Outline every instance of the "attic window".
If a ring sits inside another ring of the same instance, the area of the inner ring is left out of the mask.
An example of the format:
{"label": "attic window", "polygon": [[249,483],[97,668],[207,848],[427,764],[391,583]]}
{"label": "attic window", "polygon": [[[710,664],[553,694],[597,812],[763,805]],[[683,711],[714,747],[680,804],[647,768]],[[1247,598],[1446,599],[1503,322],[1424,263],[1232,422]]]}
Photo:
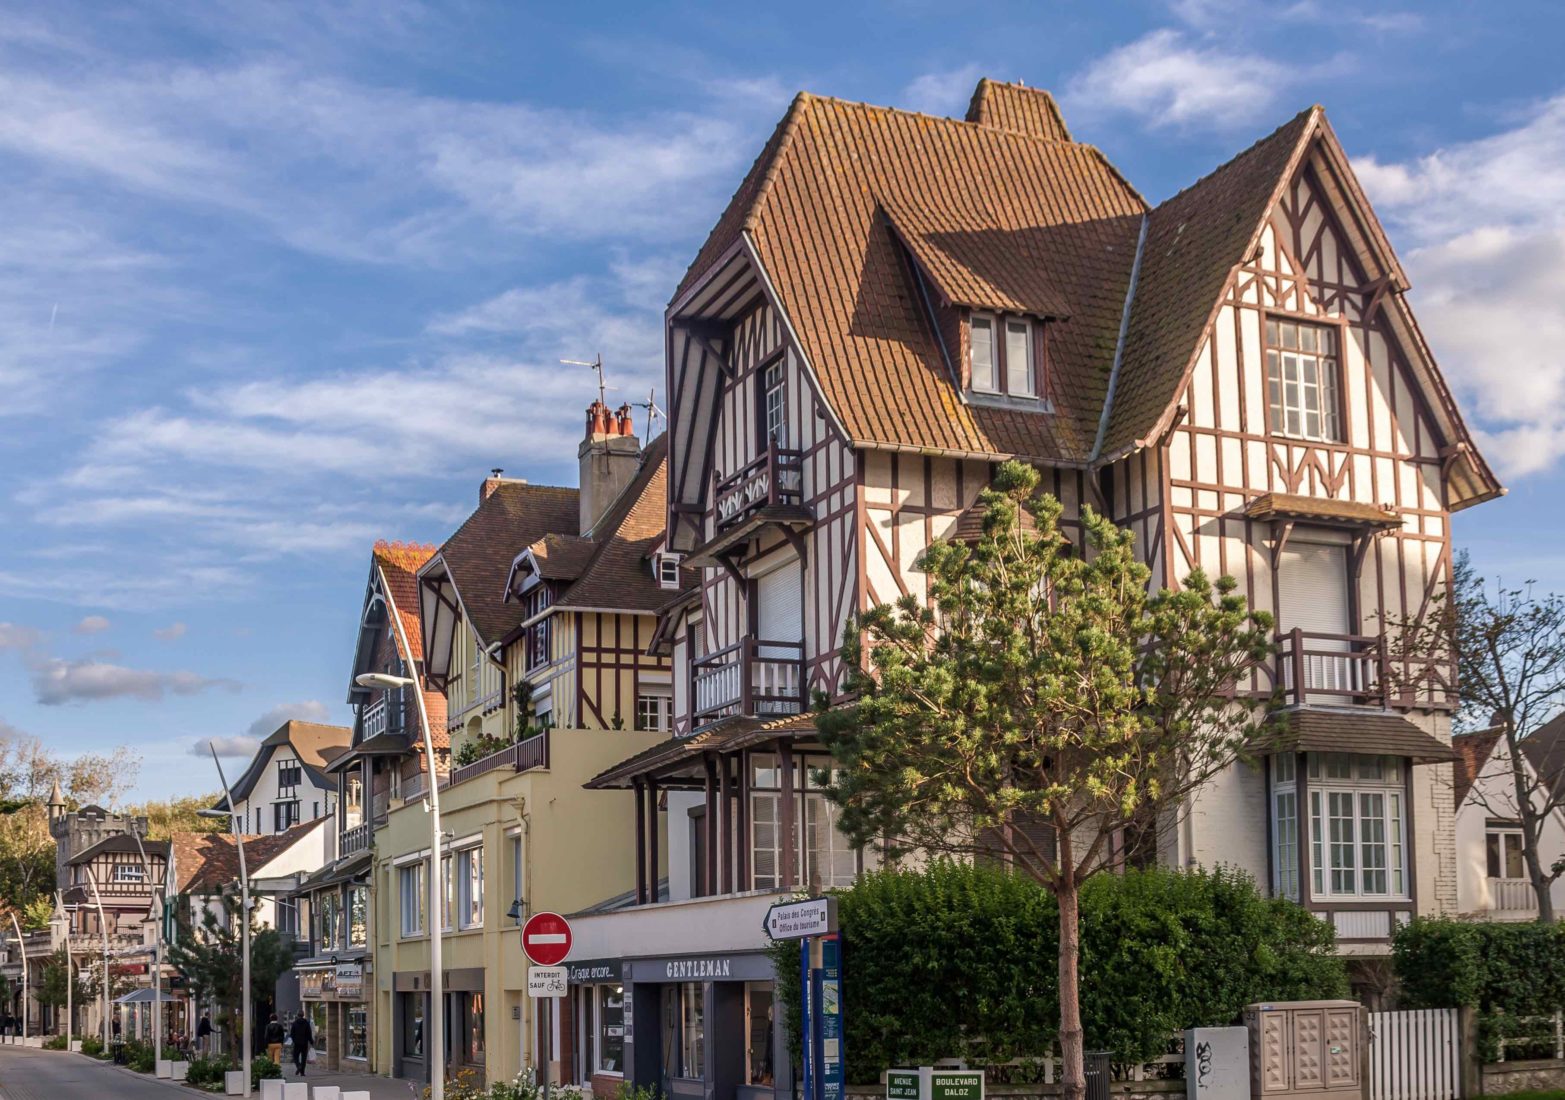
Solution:
{"label": "attic window", "polygon": [[1000,396],[1030,401],[1038,398],[1041,356],[1038,325],[1033,319],[1020,315],[979,313],[974,312],[969,321],[969,389],[972,394]]}
{"label": "attic window", "polygon": [[659,552],[654,557],[654,572],[660,588],[673,590],[678,588],[680,583],[679,573],[680,569],[681,555],[667,552]]}

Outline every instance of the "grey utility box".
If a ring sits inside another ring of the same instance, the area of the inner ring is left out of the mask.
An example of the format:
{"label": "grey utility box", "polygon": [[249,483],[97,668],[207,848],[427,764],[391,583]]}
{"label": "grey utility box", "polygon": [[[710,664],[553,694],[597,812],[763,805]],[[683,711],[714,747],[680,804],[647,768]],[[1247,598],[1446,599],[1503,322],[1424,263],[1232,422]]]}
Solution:
{"label": "grey utility box", "polygon": [[1184,1031],[1186,1100],[1250,1100],[1251,1076],[1249,1053],[1249,1031],[1245,1026],[1233,1027],[1194,1028]]}
{"label": "grey utility box", "polygon": [[1249,1034],[1252,1096],[1257,1100],[1357,1100],[1366,1096],[1365,1064],[1368,1050],[1367,1010],[1359,1002],[1345,1000],[1253,1004],[1245,1008],[1244,1019]]}

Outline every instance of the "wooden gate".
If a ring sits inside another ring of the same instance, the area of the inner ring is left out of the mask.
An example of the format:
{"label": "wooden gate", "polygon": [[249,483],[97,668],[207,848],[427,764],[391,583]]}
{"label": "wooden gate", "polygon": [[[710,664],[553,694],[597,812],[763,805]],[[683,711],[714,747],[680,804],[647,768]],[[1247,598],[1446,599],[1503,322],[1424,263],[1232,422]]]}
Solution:
{"label": "wooden gate", "polygon": [[1459,1100],[1462,1092],[1461,1041],[1458,1009],[1431,1009],[1369,1013],[1371,1038],[1370,1057],[1371,1100]]}

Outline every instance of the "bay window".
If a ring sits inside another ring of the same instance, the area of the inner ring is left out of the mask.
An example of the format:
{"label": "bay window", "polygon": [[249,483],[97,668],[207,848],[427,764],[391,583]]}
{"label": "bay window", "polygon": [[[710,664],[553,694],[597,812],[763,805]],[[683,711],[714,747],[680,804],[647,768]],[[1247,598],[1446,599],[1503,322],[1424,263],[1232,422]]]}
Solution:
{"label": "bay window", "polygon": [[824,785],[817,780],[817,773],[831,767],[830,757],[795,755],[792,768],[793,836],[783,838],[782,770],[777,754],[755,753],[749,757],[751,800],[751,862],[753,890],[781,888],[784,844],[792,844],[798,884],[815,883],[826,889],[851,886],[858,872],[858,853],[838,827],[839,809],[825,797]]}
{"label": "bay window", "polygon": [[1275,896],[1299,900],[1298,799],[1296,776],[1297,761],[1295,755],[1286,753],[1271,757],[1272,785],[1273,890]]}
{"label": "bay window", "polygon": [[1308,754],[1307,758],[1313,896],[1317,899],[1364,897],[1404,898],[1408,896],[1404,772],[1401,758],[1338,753]]}

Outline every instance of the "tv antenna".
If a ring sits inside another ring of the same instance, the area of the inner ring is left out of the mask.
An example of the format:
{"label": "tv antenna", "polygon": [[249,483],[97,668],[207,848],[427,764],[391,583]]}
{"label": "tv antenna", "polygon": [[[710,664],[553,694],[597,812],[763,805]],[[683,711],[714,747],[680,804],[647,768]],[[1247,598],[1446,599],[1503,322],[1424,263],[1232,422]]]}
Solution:
{"label": "tv antenna", "polygon": [[605,372],[601,353],[592,361],[587,361],[568,359],[561,359],[560,364],[582,366],[593,369],[597,373],[600,404],[606,404],[606,391],[615,387],[607,387],[605,379]]}
{"label": "tv antenna", "polygon": [[647,416],[647,439],[652,438],[655,434],[653,429],[656,421],[660,419],[666,423],[667,418],[665,412],[655,403],[655,387],[649,390],[647,401],[631,403],[636,407],[646,410]]}

